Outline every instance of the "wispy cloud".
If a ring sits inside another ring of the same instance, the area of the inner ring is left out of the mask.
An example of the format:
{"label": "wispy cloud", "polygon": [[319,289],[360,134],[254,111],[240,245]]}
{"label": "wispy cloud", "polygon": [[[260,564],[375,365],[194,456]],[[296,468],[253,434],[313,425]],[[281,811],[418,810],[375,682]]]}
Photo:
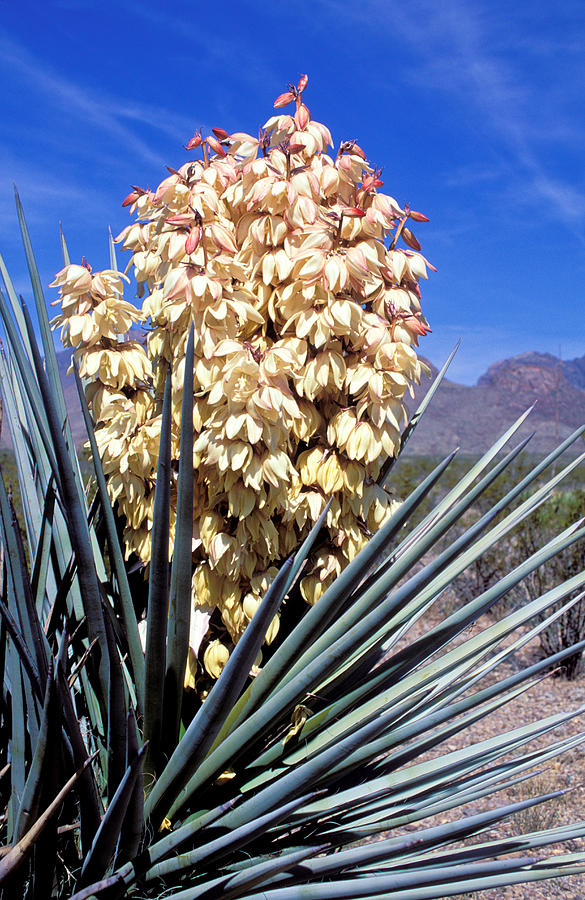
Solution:
{"label": "wispy cloud", "polygon": [[106,218],[112,212],[105,197],[101,196],[95,189],[82,185],[75,181],[52,177],[39,167],[24,166],[13,159],[9,161],[3,158],[0,161],[0,169],[10,174],[0,178],[0,225],[8,234],[16,222],[16,218],[12,187],[13,182],[18,189],[22,201],[26,208],[29,224],[50,222],[54,224],[63,214],[64,210],[80,210],[80,217],[87,216],[87,211],[91,209],[92,215]]}
{"label": "wispy cloud", "polygon": [[[533,178],[532,183],[537,195],[548,203],[547,209],[551,206],[561,213],[565,221],[578,225],[582,223],[585,218],[585,192],[570,184],[565,183],[547,174],[541,165],[532,159],[526,159],[525,164],[527,169],[532,172]],[[533,197],[526,197],[527,201],[533,200]]]}
{"label": "wispy cloud", "polygon": [[471,163],[467,165],[461,166],[444,173],[444,182],[447,187],[464,188],[473,185],[493,183],[499,180],[504,176],[509,174],[508,168],[502,164],[487,165],[475,163]]}
{"label": "wispy cloud", "polygon": [[178,140],[184,140],[192,126],[191,120],[173,111],[123,98],[110,96],[82,87],[78,81],[74,81],[55,71],[43,61],[35,57],[22,46],[7,36],[0,34],[0,65],[17,74],[23,83],[27,83],[37,93],[43,95],[53,104],[64,110],[72,117],[77,117],[85,123],[94,126],[97,134],[101,132],[113,137],[126,149],[150,164],[160,165],[160,156],[152,150],[148,143],[127,123],[140,121]]}
{"label": "wispy cloud", "polygon": [[[514,57],[511,53],[499,54],[491,47],[497,46],[497,40],[491,32],[489,19],[476,5],[472,8],[466,0],[449,0],[440,4],[430,4],[424,0],[420,0],[426,15],[431,17],[431,29],[448,51],[437,54],[437,40],[427,64],[431,68],[441,66],[446,88],[457,93],[480,112],[489,128],[507,147],[512,159],[529,180],[531,189],[525,190],[525,200],[545,201],[547,210],[553,209],[560,218],[573,224],[582,222],[585,211],[585,193],[549,172],[539,158],[536,146],[534,120],[539,119],[539,140],[544,134],[550,139],[552,135],[546,121],[535,115],[535,100],[533,90],[523,80],[514,63]],[[421,40],[409,30],[411,37],[422,51]],[[558,135],[559,109],[555,113],[555,129]]]}
{"label": "wispy cloud", "polygon": [[[346,21],[369,17],[393,39],[408,42],[417,64],[401,71],[400,77],[428,91],[440,90],[455,96],[459,107],[468,110],[486,135],[490,135],[507,157],[507,177],[513,184],[515,195],[526,203],[546,204],[546,212],[562,220],[580,237],[585,216],[585,191],[566,182],[562,172],[553,170],[540,153],[541,145],[554,142],[570,150],[583,142],[583,126],[576,126],[570,103],[571,93],[582,88],[582,79],[571,80],[566,71],[560,72],[552,55],[552,47],[562,48],[564,62],[582,56],[582,42],[573,29],[563,45],[552,37],[550,45],[540,36],[534,42],[523,31],[525,26],[521,20],[514,22],[514,10],[493,9],[489,4],[464,0],[412,0],[406,7],[394,3],[391,8],[386,0],[363,0],[358,9],[344,0],[320,0],[321,5]],[[534,73],[534,57],[545,58],[553,76],[544,91],[534,78],[523,78],[523,62]],[[570,16],[572,5],[570,1],[559,14]],[[478,169],[475,174],[480,182],[486,173]],[[581,17],[581,38],[585,32]]]}

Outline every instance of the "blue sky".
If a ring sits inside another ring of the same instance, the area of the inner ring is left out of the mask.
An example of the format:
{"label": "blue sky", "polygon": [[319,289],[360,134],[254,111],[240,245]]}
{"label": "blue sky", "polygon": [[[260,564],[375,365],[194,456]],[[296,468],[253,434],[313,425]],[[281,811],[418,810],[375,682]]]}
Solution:
{"label": "blue sky", "polygon": [[167,173],[164,165],[179,166],[188,158],[182,146],[198,127],[254,132],[271,115],[273,98],[305,72],[310,76],[305,98],[313,117],[329,126],[335,142],[356,138],[372,162],[384,168],[384,191],[430,216],[430,223],[416,229],[426,255],[439,269],[423,287],[423,307],[434,333],[421,342],[421,352],[439,364],[460,335],[464,341],[451,370],[453,379],[470,384],[496,359],[531,350],[548,351],[568,359],[585,354],[583,291],[585,264],[585,10],[580,0],[508,3],[500,0],[351,0],[297,0],[293,3],[229,0],[218,4],[187,2],[47,0],[0,0],[0,110],[0,248],[19,291],[29,291],[13,205],[12,182],[19,188],[45,284],[60,266],[58,222],[62,221],[74,262],[85,255],[96,269],[107,267],[107,226],[117,233],[130,221],[120,203],[132,184],[155,187]]}

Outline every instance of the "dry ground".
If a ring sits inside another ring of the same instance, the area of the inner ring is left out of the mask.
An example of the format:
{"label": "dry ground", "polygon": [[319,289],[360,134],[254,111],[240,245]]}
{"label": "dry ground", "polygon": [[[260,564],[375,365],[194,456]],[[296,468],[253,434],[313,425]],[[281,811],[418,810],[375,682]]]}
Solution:
{"label": "dry ground", "polygon": [[[566,788],[571,789],[563,797],[521,812],[515,820],[504,823],[495,830],[482,834],[480,840],[505,835],[513,835],[577,822],[585,819],[585,743],[565,755],[547,763],[541,774],[525,783],[464,808],[464,812],[470,815],[536,795]],[[585,705],[585,677],[571,683],[560,677],[549,676],[533,689],[447,742],[440,750],[454,750],[496,734],[563,711],[574,710]],[[585,900],[585,875],[556,880],[537,882],[470,894],[462,896],[479,900],[552,900],[558,898],[571,898]],[[498,680],[541,659],[539,641],[534,641],[516,654],[515,658],[498,668]],[[574,852],[585,848],[585,840],[538,850],[536,855],[547,856],[556,853]],[[556,730],[555,735],[560,738],[575,734],[585,729],[585,717],[581,716]],[[426,619],[424,626],[415,626],[417,631],[427,630],[434,622]],[[553,738],[549,735],[542,743],[550,743]]]}

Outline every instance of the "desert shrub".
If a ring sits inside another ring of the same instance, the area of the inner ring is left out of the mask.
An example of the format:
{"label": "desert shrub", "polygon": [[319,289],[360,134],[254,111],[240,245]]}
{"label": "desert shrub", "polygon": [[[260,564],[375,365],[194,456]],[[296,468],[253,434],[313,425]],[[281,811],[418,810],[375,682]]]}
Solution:
{"label": "desert shrub", "polygon": [[[513,544],[516,554],[529,554],[538,546],[555,534],[563,532],[585,517],[585,489],[574,489],[567,491],[559,491],[517,530]],[[582,570],[585,566],[585,542],[581,540],[566,549],[544,569],[531,575],[522,588],[526,600],[557,585],[567,578]],[[585,638],[585,599],[575,604],[541,633],[540,638],[543,653],[549,655],[573,645]],[[563,671],[569,680],[579,677],[584,671],[583,653],[581,651],[565,659]]]}
{"label": "desert shrub", "polygon": [[[546,500],[532,516],[525,519],[504,538],[480,557],[455,582],[443,601],[449,609],[455,608],[476,592],[486,590],[503,577],[511,565],[517,565],[546,541],[575,525],[585,516],[585,494],[582,467],[576,467],[569,475],[565,484]],[[539,593],[560,584],[564,579],[583,569],[585,546],[580,541],[560,554],[546,569],[539,570],[509,591],[492,612],[497,617],[520,607]],[[571,646],[585,638],[585,604],[580,602],[573,606],[539,636],[543,653],[548,655]],[[512,486],[525,477],[535,462],[532,456],[522,455],[478,500],[474,513],[486,514]],[[566,661],[561,673],[570,680],[578,677],[583,671],[582,653],[578,653]],[[418,467],[425,472],[430,461],[423,460],[419,463],[412,461],[405,469],[407,474],[406,485],[415,480]],[[513,503],[513,508],[518,508],[526,499],[526,495],[520,494]],[[395,474],[396,484],[400,490],[401,461]],[[457,467],[453,467],[451,478],[455,481],[461,475]]]}

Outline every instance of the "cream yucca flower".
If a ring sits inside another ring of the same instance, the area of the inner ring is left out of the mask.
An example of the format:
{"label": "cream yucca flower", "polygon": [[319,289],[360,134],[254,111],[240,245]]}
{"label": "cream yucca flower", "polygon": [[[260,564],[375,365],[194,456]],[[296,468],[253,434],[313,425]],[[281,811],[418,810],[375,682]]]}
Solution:
{"label": "cream yucca flower", "polygon": [[[192,324],[195,336],[193,604],[211,628],[190,654],[187,682],[193,688],[198,668],[217,678],[283,559],[295,549],[331,499],[326,521],[328,534],[301,580],[302,595],[312,604],[392,512],[396,502],[376,481],[385,457],[396,455],[406,418],[404,397],[425,370],[414,348],[429,328],[421,312],[419,283],[430,267],[407,223],[412,211],[381,191],[380,175],[354,140],[343,142],[335,152],[328,128],[313,120],[302,98],[307,78],[277,100],[278,114],[268,120],[257,138],[242,132],[192,139],[203,155],[170,172],[155,191],[135,189],[124,202],[137,217],[116,239],[130,252],[142,310],[123,299],[124,276],[112,270],[93,273],[87,265],[68,265],[54,279],[61,295],[61,315],[55,320],[67,345],[73,346],[97,428],[96,436],[111,495],[123,516],[126,553],[149,565],[163,383],[168,364],[172,372],[172,453],[178,459],[186,338]],[[149,326],[146,344],[126,338],[131,326],[143,322]],[[174,536],[176,484],[171,509],[171,548]],[[268,643],[277,637],[278,616],[269,629]],[[296,103],[292,115],[279,110],[287,102]]]}

